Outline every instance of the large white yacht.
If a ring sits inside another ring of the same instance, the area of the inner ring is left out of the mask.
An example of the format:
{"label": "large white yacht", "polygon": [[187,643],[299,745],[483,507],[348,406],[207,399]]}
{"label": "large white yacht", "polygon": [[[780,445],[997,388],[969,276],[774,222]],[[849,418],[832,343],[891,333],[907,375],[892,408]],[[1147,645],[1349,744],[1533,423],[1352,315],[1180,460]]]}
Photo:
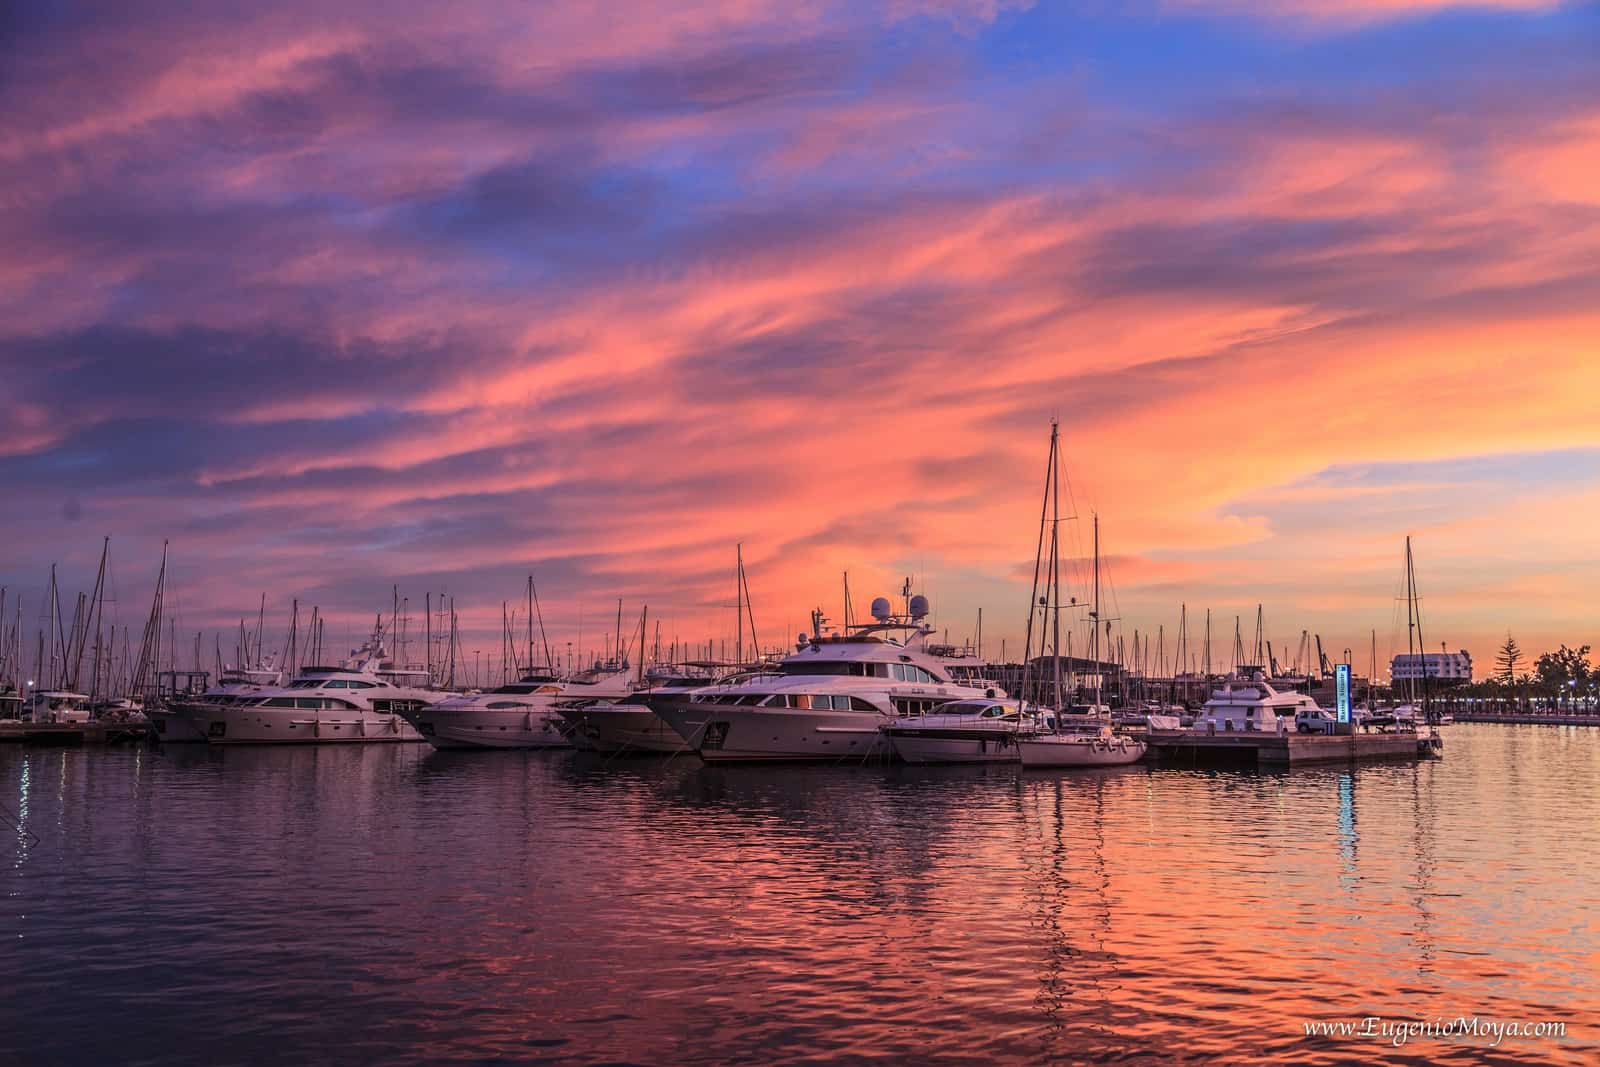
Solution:
{"label": "large white yacht", "polygon": [[427,672],[390,663],[377,634],[340,667],[305,667],[286,686],[265,688],[217,703],[199,701],[180,706],[191,723],[213,744],[398,742],[423,740],[402,714],[430,704],[444,695],[439,691],[407,682],[426,680]]}
{"label": "large white yacht", "polygon": [[1278,690],[1258,671],[1248,681],[1231,677],[1224,682],[1223,688],[1215,690],[1194,718],[1192,729],[1203,732],[1259,732],[1276,733],[1295,729],[1295,717],[1302,712],[1315,713],[1321,710],[1313,698],[1304,693]]}
{"label": "large white yacht", "polygon": [[259,695],[266,689],[283,686],[283,672],[275,668],[259,666],[251,668],[225,668],[220,676],[217,684],[196,695],[170,701],[164,706],[147,706],[143,712],[151,722],[156,738],[165,743],[179,743],[206,742],[206,735],[186,709],[196,704],[231,705]]}
{"label": "large white yacht", "polygon": [[561,712],[564,705],[614,701],[632,691],[631,672],[626,663],[601,664],[577,677],[564,679],[549,671],[531,672],[518,681],[481,693],[458,695],[410,713],[406,716],[422,737],[437,749],[516,748],[549,748],[570,746]]}
{"label": "large white yacht", "polygon": [[[781,660],[776,675],[766,674],[690,692],[653,694],[648,704],[691,748],[708,761],[859,759],[886,755],[890,748],[879,727],[956,700],[1004,697],[1003,691],[993,687],[980,688],[954,683],[938,659],[922,647],[930,631],[922,622],[929,610],[925,596],[909,597],[906,615],[895,617],[886,598],[877,598],[871,607],[875,622],[842,635],[801,637],[795,652]],[[904,640],[889,635],[904,632]]]}

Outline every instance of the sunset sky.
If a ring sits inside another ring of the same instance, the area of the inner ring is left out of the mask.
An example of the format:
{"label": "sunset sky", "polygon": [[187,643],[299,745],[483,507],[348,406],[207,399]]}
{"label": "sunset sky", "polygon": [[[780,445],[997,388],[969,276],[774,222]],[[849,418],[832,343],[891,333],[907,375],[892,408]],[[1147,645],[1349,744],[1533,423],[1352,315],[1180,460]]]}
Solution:
{"label": "sunset sky", "polygon": [[474,648],[498,648],[499,605],[533,572],[557,644],[647,604],[669,640],[732,636],[735,544],[741,540],[763,643],[793,636],[818,604],[837,617],[845,569],[859,610],[910,574],[957,640],[984,609],[986,652],[1021,642],[1051,416],[1059,416],[1076,515],[1065,534],[1080,557],[1097,511],[1120,625],[1171,635],[1187,602],[1194,644],[1207,607],[1227,634],[1261,602],[1275,645],[1320,632],[1331,654],[1393,650],[1405,535],[1414,535],[1430,647],[1469,648],[1484,673],[1509,628],[1528,651],[1593,640],[1600,562],[1600,5],[1539,0],[1146,0],[464,4],[277,0],[260,4],[21,3],[0,15],[0,583],[22,591],[29,634],[51,561],[71,594],[90,586],[102,536],[110,534],[120,617],[137,630],[164,537],[180,632],[235,625],[265,590],[274,634],[295,596],[332,614],[331,645],[388,605],[391,587],[453,594]]}

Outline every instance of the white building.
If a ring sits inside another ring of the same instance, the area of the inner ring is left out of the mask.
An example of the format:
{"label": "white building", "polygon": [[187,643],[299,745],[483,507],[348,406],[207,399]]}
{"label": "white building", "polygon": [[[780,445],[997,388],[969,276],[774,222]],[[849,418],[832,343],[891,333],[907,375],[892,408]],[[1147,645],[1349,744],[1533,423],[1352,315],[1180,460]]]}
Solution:
{"label": "white building", "polygon": [[1426,678],[1430,680],[1450,682],[1470,682],[1472,678],[1472,660],[1466,649],[1455,653],[1402,654],[1394,656],[1391,667],[1391,681],[1396,683]]}

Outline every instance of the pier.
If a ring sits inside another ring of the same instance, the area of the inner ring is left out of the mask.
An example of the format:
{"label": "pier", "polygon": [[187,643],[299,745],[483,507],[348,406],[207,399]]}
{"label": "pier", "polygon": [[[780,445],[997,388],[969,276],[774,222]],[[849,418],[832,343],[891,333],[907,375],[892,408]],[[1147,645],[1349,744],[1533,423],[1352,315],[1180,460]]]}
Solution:
{"label": "pier", "polygon": [[1157,763],[1241,767],[1282,767],[1384,760],[1414,760],[1424,757],[1419,734],[1410,732],[1346,734],[1342,735],[1239,732],[1209,734],[1182,730],[1148,732],[1151,756]]}
{"label": "pier", "polygon": [[37,723],[29,721],[0,721],[0,743],[77,747],[88,744],[104,745],[141,741],[150,737],[150,726],[145,723],[123,723],[101,722],[79,723]]}

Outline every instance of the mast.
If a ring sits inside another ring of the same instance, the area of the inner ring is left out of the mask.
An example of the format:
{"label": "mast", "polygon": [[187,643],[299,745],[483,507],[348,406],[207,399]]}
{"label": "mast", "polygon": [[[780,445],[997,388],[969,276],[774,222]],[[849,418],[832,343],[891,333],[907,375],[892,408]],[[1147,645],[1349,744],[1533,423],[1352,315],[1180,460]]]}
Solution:
{"label": "mast", "polygon": [[[1041,510],[1036,547],[1035,567],[1030,594],[1026,628],[1021,683],[1019,696],[1025,704],[1027,697],[1028,671],[1033,648],[1032,641],[1035,611],[1040,605],[1038,586],[1044,551],[1044,535],[1050,495],[1051,481],[1054,469],[1058,428],[1057,420],[1051,419],[1051,447],[1047,460],[1044,487],[1041,497]],[[1041,647],[1043,642],[1041,621]]]}
{"label": "mast", "polygon": [[736,663],[743,664],[743,582],[742,543],[736,543]]}
{"label": "mast", "polygon": [[1053,425],[1052,440],[1052,491],[1051,577],[1053,604],[1052,657],[1053,673],[1054,705],[1058,712],[1063,708],[1060,645],[1060,622],[1059,505],[1060,471],[1058,433]]}
{"label": "mast", "polygon": [[1094,641],[1091,657],[1096,672],[1095,697],[1095,714],[1099,714],[1103,691],[1103,671],[1100,664],[1099,635],[1100,601],[1100,558],[1098,513],[1094,514],[1093,521],[1093,595]]}
{"label": "mast", "polygon": [[538,622],[541,640],[545,653],[547,668],[553,672],[557,671],[558,667],[552,655],[542,617],[542,609],[538,600],[536,588],[530,574],[530,595]]}

